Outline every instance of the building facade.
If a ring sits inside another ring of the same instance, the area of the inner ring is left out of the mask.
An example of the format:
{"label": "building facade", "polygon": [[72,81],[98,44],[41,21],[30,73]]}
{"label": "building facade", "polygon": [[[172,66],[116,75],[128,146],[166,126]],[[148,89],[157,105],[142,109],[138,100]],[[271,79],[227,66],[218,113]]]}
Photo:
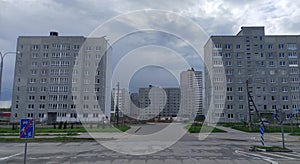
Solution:
{"label": "building facade", "polygon": [[203,83],[202,72],[200,71],[195,71],[193,68],[186,71],[181,72],[180,76],[180,80],[181,100],[181,109],[179,114],[181,117],[190,118],[194,119],[196,115],[202,115],[203,113]]}
{"label": "building facade", "polygon": [[[248,121],[249,117],[249,111],[246,81],[250,84],[248,88],[251,93],[255,104],[262,116],[270,118],[275,109],[282,111],[287,115],[290,113],[297,113],[300,106],[300,93],[299,89],[300,85],[299,74],[299,59],[300,35],[265,35],[264,27],[242,27],[240,32],[234,36],[211,36],[204,48],[205,60],[205,106],[210,122],[235,122]],[[250,108],[250,115],[254,114],[254,110]]]}
{"label": "building facade", "polygon": [[176,117],[179,111],[180,107],[180,97],[181,97],[179,88],[161,88],[154,86],[150,86],[146,88],[140,88],[139,91],[139,103],[140,107],[138,115],[138,119],[145,120],[154,119],[152,118],[159,117]]}
{"label": "building facade", "polygon": [[107,50],[108,46],[106,39],[102,37],[98,38],[88,38],[81,36],[58,36],[58,32],[51,32],[49,36],[19,36],[17,43],[17,49],[20,53],[16,57],[12,106],[11,122],[18,122],[23,118],[33,118],[37,121],[51,123],[59,121],[78,122],[97,122],[110,112],[110,97],[107,91],[108,69],[108,61],[109,55]]}

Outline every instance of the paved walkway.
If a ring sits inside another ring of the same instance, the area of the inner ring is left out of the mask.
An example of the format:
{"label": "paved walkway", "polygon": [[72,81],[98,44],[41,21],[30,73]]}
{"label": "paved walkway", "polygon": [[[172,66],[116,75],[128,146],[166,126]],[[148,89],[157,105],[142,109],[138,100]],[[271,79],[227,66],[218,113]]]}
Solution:
{"label": "paved walkway", "polygon": [[220,126],[216,126],[216,128],[226,131],[228,133],[244,134],[246,134],[246,132],[241,131],[233,129],[228,127]]}

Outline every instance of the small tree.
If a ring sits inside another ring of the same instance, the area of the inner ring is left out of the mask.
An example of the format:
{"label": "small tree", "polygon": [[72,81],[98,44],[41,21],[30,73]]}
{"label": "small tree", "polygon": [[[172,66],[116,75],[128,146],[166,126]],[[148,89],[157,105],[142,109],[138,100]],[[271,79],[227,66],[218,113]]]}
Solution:
{"label": "small tree", "polygon": [[65,121],[63,125],[63,129],[66,129],[67,127],[67,121]]}

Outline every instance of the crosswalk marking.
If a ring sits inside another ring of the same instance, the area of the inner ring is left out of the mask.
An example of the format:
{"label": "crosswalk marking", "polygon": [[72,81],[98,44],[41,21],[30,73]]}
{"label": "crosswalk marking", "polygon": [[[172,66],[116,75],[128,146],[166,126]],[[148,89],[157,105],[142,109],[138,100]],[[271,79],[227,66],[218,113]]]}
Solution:
{"label": "crosswalk marking", "polygon": [[264,152],[259,152],[262,154],[274,156],[282,158],[291,159],[295,159],[295,158],[284,156],[272,153]]}
{"label": "crosswalk marking", "polygon": [[291,156],[300,157],[300,154],[294,154],[293,152],[289,153],[279,152],[276,153],[278,154]]}

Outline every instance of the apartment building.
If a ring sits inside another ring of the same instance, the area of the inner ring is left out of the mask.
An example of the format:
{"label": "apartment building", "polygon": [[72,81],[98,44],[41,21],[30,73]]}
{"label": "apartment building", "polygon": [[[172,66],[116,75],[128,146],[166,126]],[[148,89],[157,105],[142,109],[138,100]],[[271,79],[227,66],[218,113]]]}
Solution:
{"label": "apartment building", "polygon": [[109,116],[110,110],[110,91],[108,92],[109,87],[107,87],[108,81],[108,62],[111,52],[106,39],[104,37],[96,38],[88,38],[81,36],[58,36],[58,32],[50,32],[50,36],[19,36],[17,42],[17,51],[21,52],[16,55],[13,96],[12,99],[12,107],[11,122],[18,122],[23,118],[33,118],[37,121],[51,123],[59,121],[78,122],[99,122],[104,116]]}
{"label": "apartment building", "polygon": [[203,89],[202,72],[200,71],[195,71],[193,68],[186,71],[181,72],[180,76],[180,80],[181,100],[181,109],[179,115],[182,117],[194,119],[197,114],[202,116],[203,112]]}
{"label": "apartment building", "polygon": [[210,122],[235,122],[248,121],[249,117],[249,110],[251,115],[255,113],[252,107],[249,109],[247,93],[246,80],[249,84],[249,90],[258,109],[263,117],[271,118],[272,113],[274,113],[276,109],[282,111],[287,115],[290,113],[298,113],[300,106],[300,98],[299,61],[300,35],[265,35],[264,27],[241,27],[241,31],[237,35],[229,36],[211,36],[204,47],[205,61],[205,105],[206,113]]}

